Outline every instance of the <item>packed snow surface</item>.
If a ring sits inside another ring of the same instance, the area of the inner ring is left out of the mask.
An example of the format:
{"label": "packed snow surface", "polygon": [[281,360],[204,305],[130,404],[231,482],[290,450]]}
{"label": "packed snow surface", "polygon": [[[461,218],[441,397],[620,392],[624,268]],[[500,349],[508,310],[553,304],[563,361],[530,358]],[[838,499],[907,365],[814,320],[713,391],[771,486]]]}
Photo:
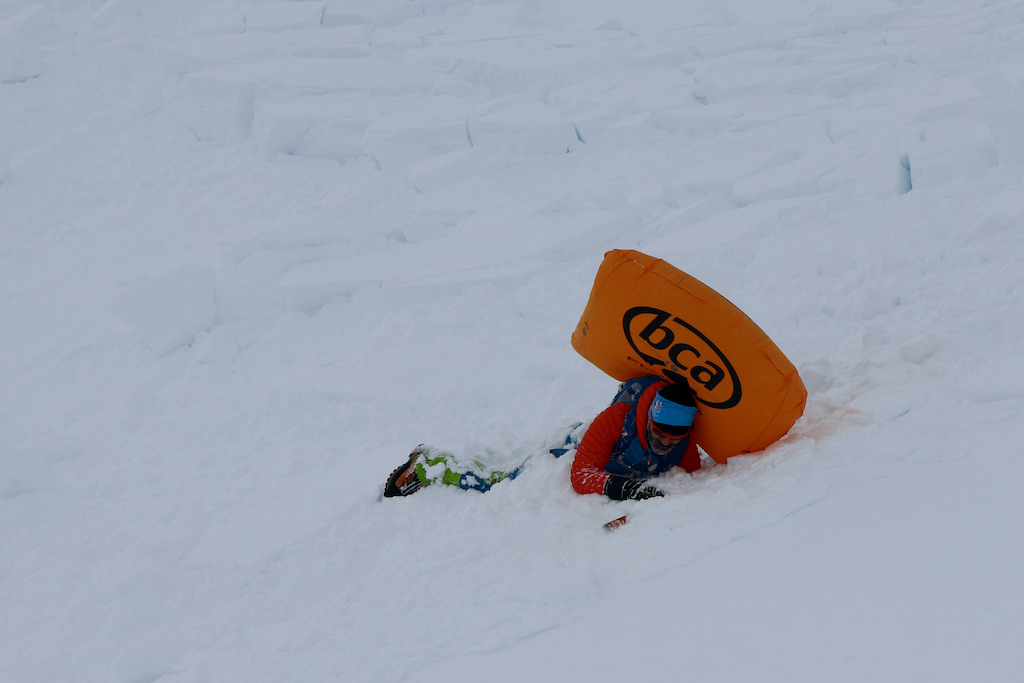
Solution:
{"label": "packed snow surface", "polygon": [[[647,0],[3,0],[0,24],[0,680],[26,682],[355,681],[1016,681],[1024,671],[1024,457],[1024,8],[1018,0],[699,0],[683,3]],[[764,452],[658,482],[667,498],[619,503],[572,492],[565,459],[544,451],[572,423],[594,418],[618,384],[575,353],[569,342],[604,252],[632,248],[662,258],[721,292],[754,320],[798,367],[810,393],[806,413],[787,437]],[[386,476],[420,442],[498,463],[534,456],[522,475],[483,494],[436,486],[406,499],[377,499]],[[601,524],[628,512],[631,522],[610,533]]]}

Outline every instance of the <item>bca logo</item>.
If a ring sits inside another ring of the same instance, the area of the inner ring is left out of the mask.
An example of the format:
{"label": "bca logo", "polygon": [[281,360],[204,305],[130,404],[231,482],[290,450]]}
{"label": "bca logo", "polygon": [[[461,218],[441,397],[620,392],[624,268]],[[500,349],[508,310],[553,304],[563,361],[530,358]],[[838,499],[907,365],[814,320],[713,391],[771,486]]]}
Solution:
{"label": "bca logo", "polygon": [[738,375],[730,362],[708,337],[683,320],[657,308],[640,306],[629,309],[623,316],[623,329],[630,345],[643,361],[654,366],[664,366],[662,373],[668,379],[686,379],[698,395],[698,400],[711,408],[724,409],[737,405],[741,398],[741,387]]}

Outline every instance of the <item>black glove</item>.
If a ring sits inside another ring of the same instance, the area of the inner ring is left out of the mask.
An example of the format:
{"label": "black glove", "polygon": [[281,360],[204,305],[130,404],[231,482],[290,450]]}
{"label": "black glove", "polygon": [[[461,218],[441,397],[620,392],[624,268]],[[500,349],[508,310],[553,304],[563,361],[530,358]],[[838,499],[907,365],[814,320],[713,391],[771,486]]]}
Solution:
{"label": "black glove", "polygon": [[653,486],[645,486],[643,481],[635,481],[621,475],[611,475],[605,480],[604,494],[614,500],[624,500],[628,499],[641,500],[656,497],[664,497],[664,493]]}

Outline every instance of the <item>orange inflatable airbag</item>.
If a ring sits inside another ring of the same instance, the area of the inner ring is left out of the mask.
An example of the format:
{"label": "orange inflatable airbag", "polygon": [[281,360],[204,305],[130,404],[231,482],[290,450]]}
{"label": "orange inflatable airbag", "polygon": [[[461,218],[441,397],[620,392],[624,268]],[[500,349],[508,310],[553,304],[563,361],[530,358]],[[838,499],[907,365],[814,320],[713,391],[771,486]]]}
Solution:
{"label": "orange inflatable airbag", "polygon": [[620,381],[648,374],[659,375],[672,382],[684,377],[697,396],[700,415],[693,430],[696,443],[716,461],[723,464],[730,456],[760,451],[784,436],[801,416],[806,402],[806,390],[794,366],[758,326],[725,298],[701,282],[665,262],[636,251],[608,251],[597,274],[590,298],[572,337],[573,348],[596,366]]}

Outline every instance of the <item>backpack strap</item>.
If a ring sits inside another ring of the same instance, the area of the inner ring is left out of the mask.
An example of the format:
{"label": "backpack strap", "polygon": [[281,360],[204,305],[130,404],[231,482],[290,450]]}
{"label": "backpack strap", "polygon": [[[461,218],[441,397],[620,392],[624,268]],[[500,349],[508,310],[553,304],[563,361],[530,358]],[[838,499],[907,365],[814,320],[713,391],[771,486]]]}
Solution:
{"label": "backpack strap", "polygon": [[[638,437],[636,422],[637,411],[639,398],[650,386],[658,382],[665,382],[662,378],[652,375],[635,378],[626,381],[621,384],[618,392],[613,400],[612,405],[619,403],[630,403],[630,408],[624,420],[620,436],[612,450],[612,461],[620,461]],[[625,463],[620,462],[621,466],[626,467]]]}

